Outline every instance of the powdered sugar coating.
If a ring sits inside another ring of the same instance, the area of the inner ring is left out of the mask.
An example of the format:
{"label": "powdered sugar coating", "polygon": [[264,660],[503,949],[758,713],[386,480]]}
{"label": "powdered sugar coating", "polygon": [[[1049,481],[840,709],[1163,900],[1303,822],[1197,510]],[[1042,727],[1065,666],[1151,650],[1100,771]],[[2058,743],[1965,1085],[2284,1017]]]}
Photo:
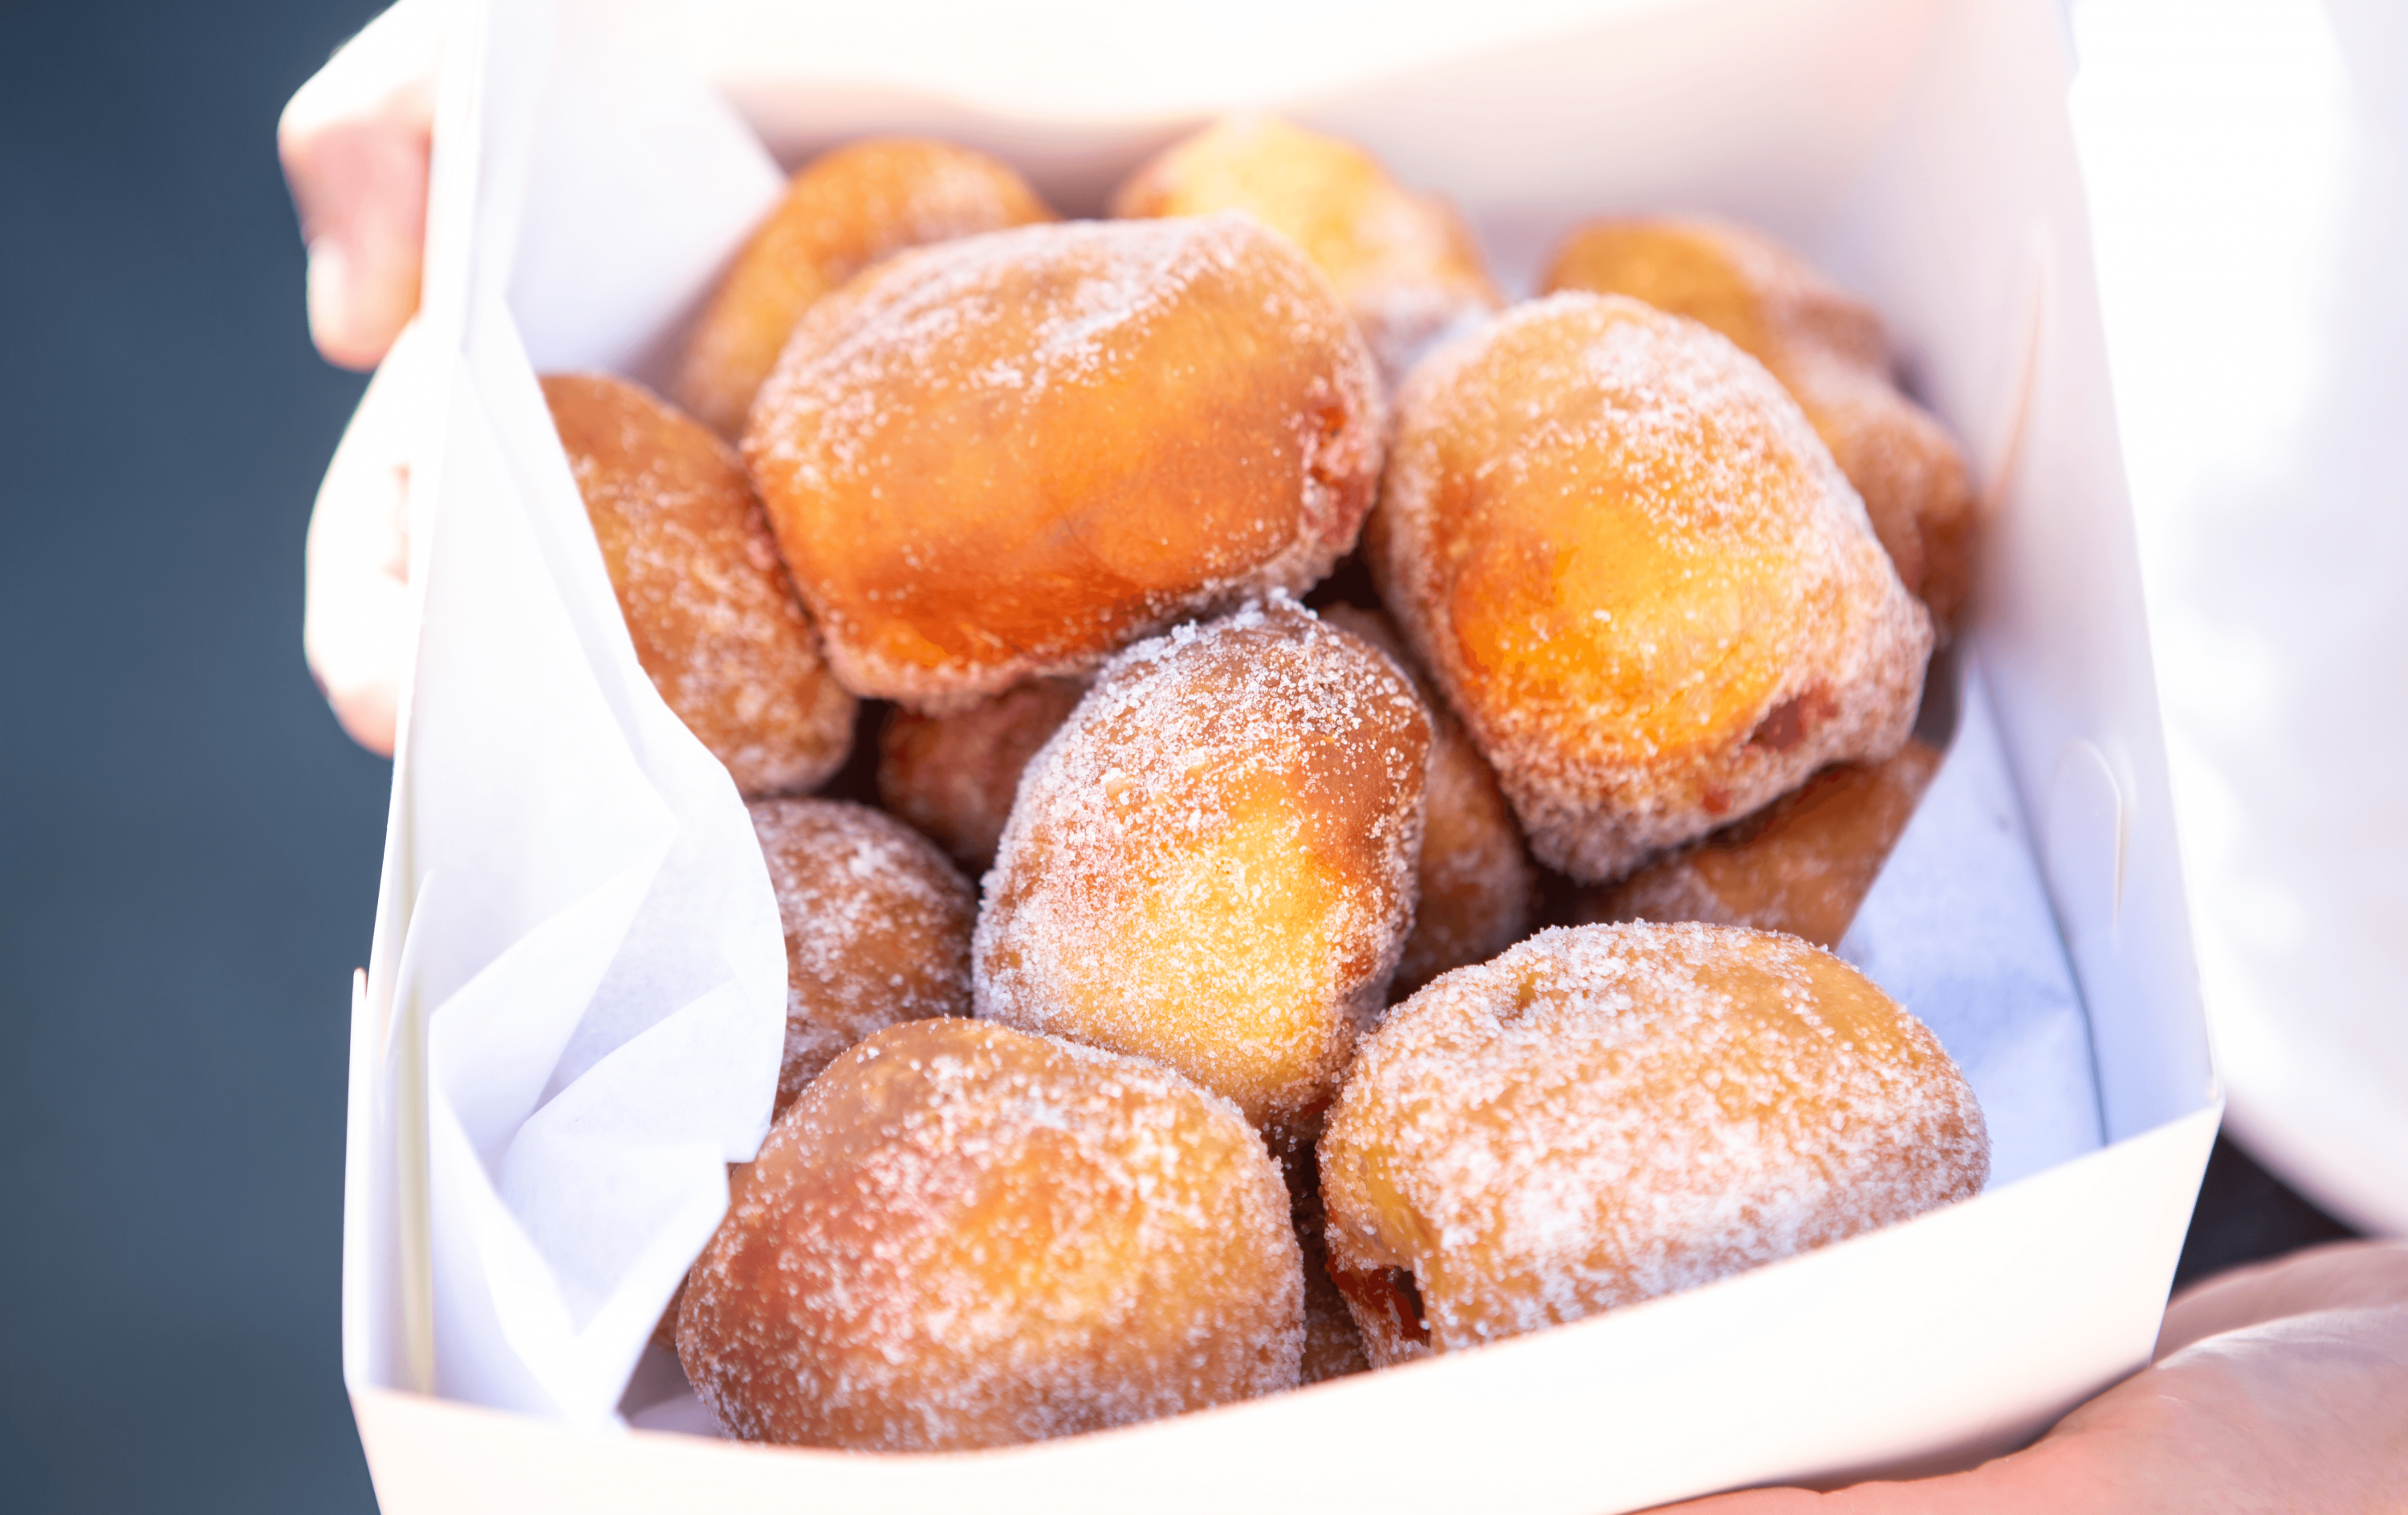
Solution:
{"label": "powdered sugar coating", "polygon": [[974,954],[978,1015],[1154,1059],[1236,1101],[1259,1124],[1305,1121],[1326,1099],[1362,1026],[1377,1015],[1412,917],[1429,723],[1419,698],[1387,658],[1281,596],[1204,625],[1189,624],[1123,652],[1027,770],[985,892]]}
{"label": "powdered sugar coating", "polygon": [[1469,229],[1446,201],[1404,191],[1371,154],[1353,144],[1274,118],[1251,114],[1228,118],[1172,146],[1141,167],[1113,196],[1114,216],[1193,216],[1223,210],[1243,211],[1296,243],[1329,279],[1362,330],[1391,383],[1401,377],[1423,350],[1448,332],[1476,324],[1503,303]]}
{"label": "powdered sugar coating", "polygon": [[687,1283],[678,1326],[678,1351],[697,1394],[731,1434],[749,1439],[893,1451],[993,1447],[1122,1424],[1294,1387],[1303,1336],[1301,1270],[1283,1182],[1260,1141],[1233,1106],[1148,1063],[977,1022],[936,1020],[892,1027],[846,1053],[778,1120]]}
{"label": "powdered sugar coating", "polygon": [[1873,526],[1909,589],[1922,598],[1943,633],[1962,621],[1972,593],[1978,549],[1977,503],[1965,457],[1939,421],[1899,389],[1885,367],[1869,371],[1833,359],[1803,357],[1787,359],[1780,371],[1846,476],[1864,497]]}
{"label": "powdered sugar coating", "polygon": [[1784,932],[1826,948],[1837,948],[1941,762],[1939,750],[1912,739],[1880,765],[1836,765],[1748,819],[1650,864],[1622,881],[1583,892],[1574,912],[1582,922],[1702,922]]}
{"label": "powdered sugar coating", "polygon": [[832,664],[851,689],[941,709],[1036,676],[1086,671],[1127,641],[1271,588],[1301,591],[1354,544],[1376,482],[1383,416],[1373,361],[1326,283],[1293,248],[1241,216],[1033,226],[906,252],[869,271],[807,312],[755,406],[743,449],[802,594],[823,622]]}
{"label": "powdered sugar coating", "polygon": [[784,198],[747,240],[695,322],[672,387],[680,401],[709,426],[731,439],[739,434],[752,400],[803,312],[858,271],[902,249],[1052,219],[1052,213],[1010,167],[984,154],[954,145],[921,139],[891,138],[853,142],[823,154],[794,176]]}
{"label": "powdered sugar coating", "polygon": [[810,789],[840,767],[851,746],[854,702],[828,673],[815,630],[793,590],[742,468],[725,443],[637,386],[606,375],[545,376],[542,386],[641,665],[668,707],[726,767],[739,790],[751,796]]}
{"label": "powdered sugar coating", "polygon": [[1537,878],[1493,770],[1409,655],[1394,624],[1383,614],[1343,605],[1324,610],[1325,619],[1386,651],[1412,680],[1430,709],[1432,731],[1415,917],[1391,987],[1391,998],[1400,998],[1451,968],[1484,960],[1526,936],[1537,898]]}
{"label": "powdered sugar coating", "polygon": [[784,933],[789,968],[788,1012],[778,1099],[781,1108],[848,1048],[889,1024],[931,1017],[966,1015],[970,1011],[969,947],[976,916],[976,895],[969,883],[930,842],[901,822],[867,806],[816,798],[755,801],[748,808],[768,867]]}
{"label": "powdered sugar coating", "polygon": [[1907,737],[1932,639],[1929,618],[1899,581],[1856,496],[1790,397],[1762,366],[1705,327],[1622,297],[1568,293],[1519,307],[1424,362],[1399,396],[1398,436],[1366,550],[1385,604],[1496,770],[1539,859],[1579,879],[1600,879],[1761,806],[1829,761],[1885,757]]}
{"label": "powdered sugar coating", "polygon": [[1641,218],[1592,222],[1575,231],[1555,254],[1541,288],[1627,294],[1711,326],[1766,365],[1794,396],[1864,502],[1873,527],[1908,590],[1925,601],[1942,630],[1961,616],[1972,584],[1975,502],[1963,457],[1938,421],[1900,392],[1891,369],[1887,342],[1878,316],[1772,238],[1745,227],[1703,218]]}
{"label": "powdered sugar coating", "polygon": [[[1636,924],[1547,930],[1488,964],[1448,974],[1391,1012],[1352,1068],[1319,1146],[1331,1253],[1376,1364],[1472,1346],[1690,1288],[1976,1194],[1987,1175],[1986,1128],[1971,1091],[1930,1032],[1845,964],[1794,938],[1727,926]],[[1420,1344],[1382,1318],[1373,1284],[1408,1270],[1427,1335]]]}
{"label": "powdered sugar coating", "polygon": [[982,872],[992,863],[1026,765],[1059,728],[1085,693],[1082,680],[1038,679],[945,715],[927,715],[898,707],[889,711],[880,730],[877,783],[881,803],[946,849],[963,866]]}

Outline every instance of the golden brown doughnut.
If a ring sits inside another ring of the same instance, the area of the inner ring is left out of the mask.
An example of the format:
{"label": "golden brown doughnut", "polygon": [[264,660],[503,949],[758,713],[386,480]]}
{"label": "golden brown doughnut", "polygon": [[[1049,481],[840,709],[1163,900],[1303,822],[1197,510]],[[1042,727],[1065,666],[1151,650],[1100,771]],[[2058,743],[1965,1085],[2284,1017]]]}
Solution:
{"label": "golden brown doughnut", "polygon": [[1493,956],[1526,935],[1537,895],[1537,878],[1494,773],[1405,649],[1402,637],[1383,614],[1340,604],[1322,612],[1324,619],[1387,651],[1414,684],[1431,711],[1432,733],[1414,921],[1390,989],[1391,1000],[1403,998],[1440,973]]}
{"label": "golden brown doughnut", "polygon": [[935,846],[900,821],[866,806],[835,800],[771,798],[749,806],[780,909],[789,968],[788,1020],[777,1096],[781,1109],[843,1050],[890,1023],[932,1017],[968,1015],[970,1009],[969,949],[977,913],[975,890]]}
{"label": "golden brown doughnut", "polygon": [[1300,591],[1353,544],[1377,480],[1382,404],[1369,355],[1325,281],[1292,247],[1240,215],[1175,221],[1070,223],[996,233],[906,252],[866,273],[806,313],[752,412],[743,449],[801,593],[824,626],[832,665],[850,688],[923,708],[954,707],[1033,676],[1082,672],[1133,639],[1270,588]]}
{"label": "golden brown doughnut", "polygon": [[1557,252],[1543,283],[1546,291],[1576,290],[1626,294],[1712,326],[1767,366],[1793,393],[1865,504],[1873,526],[1907,588],[1924,600],[1943,631],[1957,622],[1971,587],[1976,504],[1962,454],[1936,419],[1899,390],[1879,318],[1780,244],[1760,233],[1713,221],[1666,218],[1597,222],[1577,230]]}
{"label": "golden brown doughnut", "polygon": [[1445,200],[1405,191],[1371,154],[1350,143],[1262,115],[1227,118],[1175,144],[1143,165],[1112,197],[1111,214],[1122,217],[1193,216],[1225,210],[1244,211],[1297,244],[1328,278],[1392,379],[1401,376],[1420,351],[1449,331],[1479,322],[1504,303],[1469,230]]}
{"label": "golden brown doughnut", "polygon": [[924,715],[897,707],[888,711],[880,731],[876,781],[881,803],[947,850],[964,866],[978,874],[991,865],[1025,765],[1068,717],[1084,693],[1084,681],[1068,679],[1030,680],[949,715]]}
{"label": "golden brown doughnut", "polygon": [[1987,1134],[1973,1094],[1931,1033],[1845,963],[1790,936],[1720,926],[1637,924],[1547,930],[1487,964],[1454,971],[1395,1009],[1364,1046],[1330,1114],[1319,1150],[1332,1263],[1376,1365],[1463,1349],[1686,1289],[1919,1214],[1978,1193],[1987,1174]]}
{"label": "golden brown doughnut", "polygon": [[1583,922],[1701,922],[1788,933],[1826,948],[1835,948],[1845,934],[1942,759],[1938,750],[1912,738],[1892,758],[1875,765],[1835,765],[1755,815],[1644,867],[1622,881],[1584,891],[1574,912]]}
{"label": "golden brown doughnut", "polygon": [[811,621],[797,601],[742,469],[724,443],[635,385],[601,375],[555,375],[542,379],[543,391],[591,521],[640,664],[669,707],[727,768],[741,793],[756,795],[810,789],[842,765],[851,745],[855,703],[828,673]]}
{"label": "golden brown doughnut", "polygon": [[885,1451],[968,1450],[1094,1430],[1275,1392],[1297,1384],[1303,1327],[1300,1264],[1282,1179],[1258,1138],[1232,1105],[1151,1064],[970,1021],[933,1020],[891,1026],[844,1054],[778,1120],[687,1283],[677,1329],[678,1352],[697,1393],[731,1435],[746,1439]]}
{"label": "golden brown doughnut", "polygon": [[1420,700],[1388,658],[1283,598],[1133,647],[1113,662],[1026,774],[987,886],[976,939],[974,982],[978,1015],[1159,1061],[1234,1101],[1259,1125],[1288,1127],[1308,1122],[1330,1094],[1361,1025],[1377,1015],[1411,918],[1429,723]]}
{"label": "golden brown doughnut", "polygon": [[1053,219],[1052,213],[1011,168],[980,152],[934,141],[896,138],[861,141],[824,153],[795,176],[782,200],[738,252],[689,336],[671,391],[688,410],[730,440],[739,435],[752,398],[804,310],[863,268],[902,249]]}
{"label": "golden brown doughnut", "polygon": [[1766,804],[1830,761],[1886,758],[1908,736],[1932,637],[1928,614],[1899,583],[1856,496],[1790,397],[1759,364],[1706,327],[1624,297],[1569,293],[1519,307],[1423,361],[1399,396],[1397,443],[1365,546],[1383,600],[1493,766],[1538,859],[1580,879],[1598,880]]}

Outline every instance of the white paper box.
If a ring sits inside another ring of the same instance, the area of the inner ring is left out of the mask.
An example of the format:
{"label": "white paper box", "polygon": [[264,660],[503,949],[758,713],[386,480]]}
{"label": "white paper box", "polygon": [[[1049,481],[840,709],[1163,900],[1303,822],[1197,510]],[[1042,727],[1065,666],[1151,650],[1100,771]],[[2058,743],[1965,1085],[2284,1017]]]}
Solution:
{"label": "white paper box", "polygon": [[[354,1000],[344,1292],[345,1372],[380,1497],[388,1510],[988,1508],[1617,1511],[1727,1487],[1956,1465],[2011,1447],[2147,1358],[2219,1109],[2196,985],[2054,7],[2043,0],[1713,0],[1507,6],[1470,48],[1460,19],[1398,21],[1371,66],[1351,63],[1336,6],[1316,21],[1197,9],[1211,44],[1140,43],[1143,18],[1068,6],[1008,17],[963,7],[913,48],[910,11],[749,33],[737,7],[683,16],[623,68],[603,40],[627,28],[597,10],[501,0],[465,8],[442,85],[424,307],[406,358],[429,406],[412,472],[413,571],[429,626],[406,707],[375,953]],[[756,865],[714,849],[742,824],[733,792],[642,680],[539,416],[526,360],[648,370],[736,231],[776,190],[733,115],[685,101],[684,130],[722,139],[724,175],[681,175],[675,145],[627,131],[616,212],[545,179],[543,133],[566,118],[642,122],[641,91],[678,91],[677,64],[698,64],[787,162],[860,128],[929,130],[1013,156],[1066,210],[1085,211],[1140,156],[1218,104],[1267,106],[1372,146],[1405,180],[1450,193],[1477,223],[1510,284],[1580,217],[1614,209],[1703,208],[1763,224],[1881,307],[1924,393],[1964,438],[1993,514],[1971,650],[2086,1012],[2105,1147],[1996,1186],[1972,1202],[1701,1290],[1467,1354],[1143,1426],[1004,1451],[906,1458],[763,1448],[617,1428],[591,1385],[619,1380],[650,1322],[628,1300],[663,1297],[717,1213],[695,1198],[759,1133],[717,1089],[673,1089],[645,1114],[644,1182],[560,1197],[536,1220],[492,1210],[518,1167],[612,1126],[611,1070],[678,1042],[757,1050],[781,1003]],[[612,943],[683,929],[708,888],[728,924],[636,984]],[[561,1276],[559,1236],[623,1221],[641,1239],[590,1279]],[[526,679],[505,652],[523,642],[571,676]],[[448,1381],[551,1419],[431,1397]],[[490,646],[446,634],[480,593]],[[517,1056],[549,1075],[480,1079]],[[665,216],[692,236],[636,236]]]}

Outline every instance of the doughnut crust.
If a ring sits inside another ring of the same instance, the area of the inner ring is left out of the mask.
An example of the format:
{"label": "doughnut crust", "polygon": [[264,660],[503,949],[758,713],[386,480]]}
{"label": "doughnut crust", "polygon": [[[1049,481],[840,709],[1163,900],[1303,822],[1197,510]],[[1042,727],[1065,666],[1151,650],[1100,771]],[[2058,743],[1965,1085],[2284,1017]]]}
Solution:
{"label": "doughnut crust", "polygon": [[1772,238],[1742,227],[1708,220],[1662,218],[1595,222],[1576,231],[1558,250],[1544,279],[1543,289],[1621,293],[1710,325],[1764,364],[1790,390],[1863,500],[1874,528],[1908,589],[1924,601],[1943,632],[1959,622],[1971,587],[1976,518],[1974,494],[1963,456],[1940,422],[1898,388],[1879,318]]}
{"label": "doughnut crust", "polygon": [[1430,709],[1432,731],[1415,916],[1390,990],[1391,999],[1401,999],[1444,971],[1493,956],[1526,935],[1537,897],[1537,878],[1493,771],[1405,650],[1402,637],[1383,614],[1340,604],[1323,612],[1324,619],[1386,651],[1412,680]]}
{"label": "doughnut crust", "polygon": [[1890,759],[1874,765],[1835,765],[1758,813],[1654,863],[1619,882],[1583,892],[1574,911],[1581,922],[1701,922],[1784,932],[1828,949],[1838,947],[1942,761],[1939,750],[1913,738]]}
{"label": "doughnut crust", "polygon": [[935,141],[895,137],[853,143],[821,155],[794,177],[783,199],[738,252],[690,334],[671,391],[689,411],[728,439],[738,436],[752,399],[804,310],[863,268],[904,248],[1054,219],[1051,212],[1011,168],[980,152]]}
{"label": "doughnut crust", "polygon": [[931,717],[897,707],[889,710],[880,729],[876,781],[881,803],[947,850],[966,868],[981,874],[992,863],[1025,766],[1068,716],[1084,693],[1084,682],[1068,679],[1040,679],[1025,682],[951,714]]}
{"label": "doughnut crust", "polygon": [[1224,210],[1244,211],[1297,244],[1329,279],[1393,382],[1430,343],[1451,330],[1476,323],[1504,303],[1469,230],[1445,200],[1403,190],[1372,155],[1354,145],[1266,116],[1229,117],[1173,145],[1140,168],[1114,195],[1111,213],[1120,217],[1195,216]]}
{"label": "doughnut crust", "polygon": [[1234,1108],[1154,1065],[974,1022],[938,1019],[892,1026],[844,1054],[777,1122],[687,1282],[677,1326],[678,1353],[699,1397],[741,1439],[885,1451],[969,1450],[1096,1430],[1295,1387],[1303,1334],[1301,1268],[1283,1181],[1261,1142]]}
{"label": "doughnut crust", "polygon": [[743,450],[801,593],[826,631],[831,663],[849,688],[925,710],[955,707],[1030,677],[1086,671],[1126,642],[1271,588],[1301,591],[1353,545],[1377,482],[1382,421],[1378,379],[1364,344],[1324,280],[1292,247],[1241,216],[1025,227],[903,252],[807,311],[751,415]]}
{"label": "doughnut crust", "polygon": [[855,703],[828,672],[812,622],[797,600],[738,459],[718,437],[631,383],[599,375],[553,375],[540,380],[641,665],[668,707],[728,769],[739,791],[749,796],[809,790],[840,768],[851,747]]}
{"label": "doughnut crust", "polygon": [[1853,493],[1791,399],[1761,366],[1705,327],[1625,297],[1566,293],[1519,307],[1424,361],[1400,395],[1395,452],[1365,541],[1382,597],[1498,775],[1539,860],[1584,881],[1616,877],[1656,850],[1680,844],[1762,806],[1830,761],[1886,758],[1908,736],[1932,638],[1928,616],[1899,582]]}
{"label": "doughnut crust", "polygon": [[1282,598],[1131,648],[1106,668],[1085,700],[1028,769],[987,886],[975,945],[974,987],[979,1016],[1154,1059],[1233,1100],[1257,1124],[1292,1129],[1315,1114],[1333,1090],[1361,1025],[1378,1014],[1411,919],[1429,723],[1420,700],[1388,658]]}
{"label": "doughnut crust", "polygon": [[748,807],[767,861],[785,937],[789,973],[787,1022],[777,1100],[781,1109],[842,1051],[887,1024],[939,1016],[967,1016],[970,1010],[969,951],[977,907],[975,891],[938,849],[901,822],[864,805],[820,799],[768,799]]}
{"label": "doughnut crust", "polygon": [[1470,1347],[1686,1289],[1973,1196],[1987,1177],[1987,1132],[1971,1090],[1930,1032],[1846,964],[1795,938],[1726,926],[1638,924],[1547,930],[1487,964],[1448,974],[1394,1010],[1361,1050],[1319,1145],[1332,1265],[1377,1365]]}

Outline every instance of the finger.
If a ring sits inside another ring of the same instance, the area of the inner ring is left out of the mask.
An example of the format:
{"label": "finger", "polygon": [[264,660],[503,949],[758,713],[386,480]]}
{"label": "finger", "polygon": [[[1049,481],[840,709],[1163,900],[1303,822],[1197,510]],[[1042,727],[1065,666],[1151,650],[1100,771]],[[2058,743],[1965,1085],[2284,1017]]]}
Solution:
{"label": "finger", "polygon": [[2371,1510],[2408,1508],[2408,1304],[2333,1308],[2278,1319],[2210,1336],[2126,1380],[2069,1416],[2036,1452],[2053,1443],[2114,1471],[2123,1508],[2140,1511],[2209,1508]]}
{"label": "finger", "polygon": [[2119,1428],[2112,1435],[2097,1433],[2076,1437],[2054,1432],[2031,1448],[1996,1459],[1962,1473],[1911,1480],[1865,1482],[1825,1494],[1793,1489],[1746,1491],[1664,1508],[1656,1515],[2117,1515],[2169,1507],[2134,1497],[2161,1469],[2152,1448]]}
{"label": "finger", "polygon": [[372,366],[381,358],[417,307],[423,241],[435,78],[441,47],[440,10],[431,0],[401,0],[343,48],[289,101],[279,126],[279,150],[308,249],[308,304],[313,339],[328,361],[357,370]]}
{"label": "finger", "polygon": [[412,617],[408,584],[408,455],[415,393],[410,340],[405,335],[371,382],[336,452],[317,497],[307,538],[304,648],[308,666],[346,732],[363,746],[386,757],[394,751],[402,674],[408,659]]}
{"label": "finger", "polygon": [[2186,1291],[2168,1307],[2153,1357],[2160,1362],[2192,1343],[2227,1331],[2318,1309],[2408,1303],[2408,1242],[2348,1241],[2308,1249],[2269,1264],[2229,1271]]}
{"label": "finger", "polygon": [[[1957,1475],[1914,1481],[1865,1483],[1822,1495],[1799,1490],[1754,1491],[1670,1507],[1684,1515],[2095,1515],[2221,1508],[2408,1508],[2408,1304],[2360,1301],[2218,1333],[2118,1383],[2067,1416],[2036,1445]],[[2316,1250],[2326,1255],[2295,1260],[2295,1276],[2320,1277],[2335,1293],[2381,1293],[2398,1278],[2390,1260],[2407,1249],[2393,1245]],[[2386,1271],[2341,1270],[2344,1250]]]}
{"label": "finger", "polygon": [[2100,1497],[2099,1479],[2076,1460],[2061,1455],[2044,1441],[2029,1451],[1996,1460],[1964,1473],[1904,1481],[1867,1482],[1827,1493],[1795,1489],[1750,1490],[1663,1508],[1656,1515],[2086,1515],[2094,1511],[2101,1515],[2120,1508]]}

